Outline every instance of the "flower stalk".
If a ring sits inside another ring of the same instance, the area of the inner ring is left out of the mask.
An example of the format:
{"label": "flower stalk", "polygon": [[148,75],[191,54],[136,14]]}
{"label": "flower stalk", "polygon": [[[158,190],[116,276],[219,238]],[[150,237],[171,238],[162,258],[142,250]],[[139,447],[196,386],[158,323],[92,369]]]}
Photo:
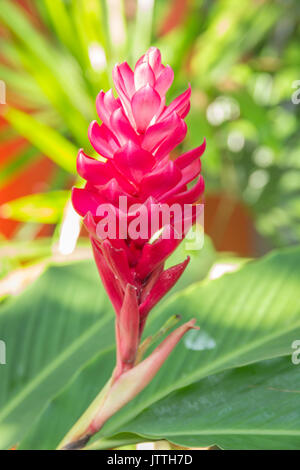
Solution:
{"label": "flower stalk", "polygon": [[[58,448],[62,450],[80,449],[84,447],[92,436],[102,428],[106,421],[130,401],[146,387],[156,374],[184,334],[191,329],[198,329],[195,325],[196,320],[192,319],[175,330],[145,359],[121,374],[115,375],[116,369],[111,378],[93,402],[60,444]],[[166,331],[165,325],[158,336]],[[155,339],[150,336],[150,343]],[[173,316],[171,322],[175,321]]]}

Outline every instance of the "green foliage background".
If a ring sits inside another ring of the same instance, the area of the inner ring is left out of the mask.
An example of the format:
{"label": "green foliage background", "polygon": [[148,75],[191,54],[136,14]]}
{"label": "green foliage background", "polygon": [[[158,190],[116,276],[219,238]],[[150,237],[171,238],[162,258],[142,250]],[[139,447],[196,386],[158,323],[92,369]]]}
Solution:
{"label": "green foliage background", "polygon": [[[175,69],[175,82],[169,94],[169,100],[184,89],[189,81],[193,90],[191,112],[188,118],[189,132],[183,148],[199,145],[204,135],[208,142],[203,168],[208,192],[226,193],[245,203],[254,216],[257,229],[274,246],[296,243],[299,239],[299,130],[300,107],[292,103],[293,85],[299,78],[299,22],[300,6],[298,0],[240,0],[211,1],[207,0],[172,1],[96,0],[30,0],[25,3],[35,15],[29,14],[18,1],[1,0],[0,21],[4,32],[0,39],[1,55],[0,78],[6,82],[8,107],[3,107],[3,114],[12,126],[11,131],[4,130],[0,137],[0,142],[5,143],[16,133],[25,136],[32,148],[27,148],[8,163],[1,181],[2,186],[39,155],[44,154],[57,164],[57,172],[52,189],[64,189],[69,181],[68,172],[74,173],[77,149],[81,146],[91,151],[87,138],[87,126],[96,116],[94,104],[97,92],[112,86],[111,69],[116,62],[127,60],[132,64],[150,44],[160,47],[165,62]],[[45,223],[45,217],[37,211],[32,215],[28,210],[28,221]],[[49,215],[49,222],[59,222],[62,212],[60,204],[55,217]],[[25,221],[15,210],[13,205],[11,217]],[[175,15],[179,4],[186,6],[182,9]],[[57,198],[53,198],[53,206],[57,205]],[[50,206],[49,197],[44,204]]]}

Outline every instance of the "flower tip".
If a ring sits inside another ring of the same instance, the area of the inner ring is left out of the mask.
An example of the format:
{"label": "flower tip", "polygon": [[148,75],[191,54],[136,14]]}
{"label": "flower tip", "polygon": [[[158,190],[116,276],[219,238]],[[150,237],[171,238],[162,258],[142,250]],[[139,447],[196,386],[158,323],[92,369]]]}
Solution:
{"label": "flower tip", "polygon": [[78,151],[77,158],[82,158],[84,156],[84,152],[83,148],[80,148]]}
{"label": "flower tip", "polygon": [[190,259],[191,259],[189,255],[188,255],[185,261],[184,262],[186,267],[187,265],[190,261]]}
{"label": "flower tip", "polygon": [[94,141],[94,134],[97,134],[97,130],[98,131],[100,126],[96,120],[93,120],[90,124],[88,128],[88,137],[91,143],[92,142]]}
{"label": "flower tip", "polygon": [[91,211],[88,211],[84,217],[83,220],[84,223],[89,222],[94,222],[94,219],[92,214]]}
{"label": "flower tip", "polygon": [[84,226],[90,235],[91,236],[92,236],[96,239],[98,239],[97,234],[97,228],[96,223],[92,214],[89,210],[84,217],[83,220],[83,222]]}
{"label": "flower tip", "polygon": [[195,319],[192,319],[188,322],[186,324],[187,329],[191,329],[200,330],[200,327],[196,325],[195,324],[197,320],[198,319],[193,318]]}
{"label": "flower tip", "polygon": [[97,106],[101,106],[102,105],[102,101],[105,95],[105,94],[104,90],[99,90],[101,91],[97,94],[95,102],[96,102],[96,109],[97,107]]}
{"label": "flower tip", "polygon": [[157,60],[160,59],[161,61],[161,54],[160,50],[156,47],[154,46],[150,46],[146,53],[145,52],[145,57],[153,58]]}
{"label": "flower tip", "polygon": [[126,288],[126,290],[125,291],[129,293],[127,294],[135,294],[137,291],[137,287],[129,283],[127,283]]}
{"label": "flower tip", "polygon": [[95,127],[95,126],[99,126],[97,121],[95,120],[91,121],[91,122],[88,128],[88,134],[90,138],[91,133]]}
{"label": "flower tip", "polygon": [[81,168],[84,163],[85,157],[85,155],[83,149],[81,149],[83,148],[79,149],[77,156],[76,163],[77,172],[81,175]]}

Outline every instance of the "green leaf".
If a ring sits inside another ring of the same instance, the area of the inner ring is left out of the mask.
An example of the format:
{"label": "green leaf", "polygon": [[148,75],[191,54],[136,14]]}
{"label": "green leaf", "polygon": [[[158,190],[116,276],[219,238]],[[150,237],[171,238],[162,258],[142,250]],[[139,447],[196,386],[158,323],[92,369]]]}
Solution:
{"label": "green leaf", "polygon": [[[16,103],[17,100],[19,107],[24,101],[31,110],[33,106],[38,107],[45,106],[46,101],[37,85],[29,74],[19,70],[15,70],[11,67],[0,64],[0,74],[1,80],[5,81],[9,87],[9,90],[13,90],[18,95],[17,99],[14,95],[9,99],[11,104],[14,98]],[[28,106],[28,102],[30,102],[30,106]]]}
{"label": "green leaf", "polygon": [[33,147],[22,149],[22,151],[18,152],[17,156],[11,157],[8,163],[1,169],[0,180],[0,188],[6,185],[19,174],[27,167],[33,162],[37,160],[41,157],[40,153]]}
{"label": "green leaf", "polygon": [[[8,301],[0,312],[0,337],[6,344],[7,365],[1,366],[0,409],[0,433],[1,447],[6,448],[17,442],[28,430],[50,399],[66,384],[85,362],[97,354],[101,346],[103,351],[112,346],[114,332],[112,311],[99,281],[96,269],[91,262],[83,262],[59,267],[53,266],[39,279],[14,301]],[[107,379],[110,373],[111,362],[99,373],[99,386]],[[78,289],[78,287],[88,285],[90,289]]]}
{"label": "green leaf", "polygon": [[37,2],[42,4],[50,18],[59,39],[72,51],[76,49],[76,41],[74,41],[74,34],[72,22],[68,13],[66,3],[62,0],[44,0]]}
{"label": "green leaf", "polygon": [[[216,280],[197,283],[171,297],[152,312],[145,334],[152,334],[173,314],[182,314],[184,321],[196,316],[200,331],[188,333],[177,347],[156,377],[143,392],[108,421],[98,435],[98,439],[109,439],[121,432],[156,438],[166,438],[184,444],[219,443],[229,448],[238,445],[230,429],[236,430],[239,425],[235,410],[243,404],[243,393],[237,398],[237,391],[257,383],[255,377],[250,382],[246,366],[244,385],[239,384],[234,395],[229,389],[221,409],[228,419],[221,424],[228,430],[226,436],[217,433],[215,424],[215,434],[201,435],[201,429],[212,430],[210,421],[206,421],[205,410],[195,414],[195,420],[189,428],[185,428],[184,408],[179,410],[178,436],[176,429],[176,420],[172,423],[173,437],[167,423],[160,433],[148,416],[158,416],[149,412],[145,421],[142,414],[167,397],[171,400],[175,391],[182,397],[195,387],[200,387],[201,395],[196,394],[199,400],[206,392],[208,399],[212,394],[210,387],[213,382],[221,384],[218,373],[224,374],[224,390],[231,384],[230,374],[237,378],[245,372],[230,372],[231,369],[273,358],[290,355],[292,342],[300,336],[300,311],[299,284],[300,248],[296,248],[269,255],[262,259],[248,263],[235,273],[227,274]],[[76,263],[66,267],[52,268],[34,285],[3,310],[0,316],[0,332],[8,347],[8,364],[4,370],[0,419],[0,445],[4,448],[24,438],[20,445],[25,448],[54,448],[105,383],[114,364],[113,316],[94,269],[90,272],[90,263]],[[281,402],[267,401],[259,386],[241,412],[258,417],[257,409],[264,409],[265,417],[272,414],[272,424],[274,445],[289,447],[284,437],[291,434],[286,406],[280,412]],[[265,375],[267,387],[276,386],[269,376],[277,376],[276,388],[297,390],[297,383],[285,382],[285,372],[278,367],[270,365],[270,371]],[[257,417],[256,423],[251,423],[253,436],[245,446],[258,445],[258,435],[263,436],[268,424],[259,431],[260,423]],[[299,422],[295,422],[293,414],[293,432],[296,437],[300,433]],[[267,446],[267,441],[261,438],[262,446]],[[218,395],[210,398],[215,404]],[[283,361],[291,361],[287,356]],[[174,416],[174,406],[170,413]]]}
{"label": "green leaf", "polygon": [[0,215],[3,217],[23,222],[46,223],[56,223],[61,219],[64,208],[70,196],[70,192],[61,190],[62,191],[54,191],[46,193],[37,193],[19,198],[8,202],[0,206]]}
{"label": "green leaf", "polygon": [[213,6],[213,12],[211,20],[204,33],[200,35],[196,42],[195,51],[192,62],[192,66],[195,72],[201,65],[201,72],[200,80],[205,83],[209,82],[211,84],[226,76],[232,66],[248,51],[255,47],[272,27],[278,19],[280,15],[280,9],[277,4],[260,5],[254,4],[250,0],[246,0],[238,4],[233,0],[228,0],[228,2],[216,3]]}
{"label": "green leaf", "polygon": [[6,257],[13,261],[22,262],[43,257],[45,258],[51,256],[51,244],[52,238],[43,237],[32,241],[6,241],[0,242],[0,258],[3,259]]}
{"label": "green leaf", "polygon": [[151,44],[152,30],[153,13],[154,7],[154,1],[143,0],[139,0],[137,6],[137,10],[135,22],[135,30],[133,42],[133,54],[135,61],[148,49]]}
{"label": "green leaf", "polygon": [[20,61],[23,66],[35,80],[44,94],[63,119],[72,134],[75,141],[87,144],[86,127],[93,111],[93,101],[90,94],[87,91],[82,75],[78,66],[70,55],[62,54],[60,49],[54,48],[51,42],[34,27],[29,18],[22,7],[5,0],[1,1],[0,20],[11,32],[17,40],[14,41],[14,46],[17,51]]}
{"label": "green leaf", "polygon": [[32,142],[34,146],[38,148],[42,152],[60,166],[71,173],[76,173],[76,159],[77,149],[73,144],[52,128],[35,119],[33,116],[11,107],[7,107],[4,113],[6,119],[19,133]]}
{"label": "green leaf", "polygon": [[126,50],[127,40],[127,24],[125,14],[125,9],[124,0],[116,0],[113,4],[110,0],[106,0],[105,4],[107,20],[107,34],[109,39],[111,52],[111,56],[110,58],[112,67],[114,65],[114,61],[119,61],[128,59],[128,51]]}
{"label": "green leaf", "polygon": [[[179,390],[153,405],[123,427],[126,431],[138,434],[137,441],[143,436],[150,440],[155,440],[161,437],[176,444],[191,447],[204,447],[215,445],[225,449],[299,449],[300,441],[300,429],[298,415],[300,387],[299,368],[292,363],[289,357],[262,362],[210,376],[185,388]],[[102,443],[98,440],[98,446],[102,448]]]}
{"label": "green leaf", "polygon": [[183,241],[166,262],[166,269],[182,262],[188,256],[190,257],[190,261],[183,275],[176,284],[176,291],[186,288],[194,282],[200,281],[206,277],[213,264],[217,261],[219,255],[215,251],[212,241],[207,235],[205,235],[203,248],[200,250],[189,250],[187,249],[189,242]]}

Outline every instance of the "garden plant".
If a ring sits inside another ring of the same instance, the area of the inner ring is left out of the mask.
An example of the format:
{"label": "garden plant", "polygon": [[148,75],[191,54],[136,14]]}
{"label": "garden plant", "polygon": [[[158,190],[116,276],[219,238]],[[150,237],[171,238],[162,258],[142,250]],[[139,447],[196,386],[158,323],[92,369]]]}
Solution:
{"label": "garden plant", "polygon": [[0,0],[0,449],[35,450],[137,450],[142,444],[154,449],[300,449],[299,379],[300,355],[300,237],[299,144],[300,103],[299,2],[274,0],[207,0]]}

